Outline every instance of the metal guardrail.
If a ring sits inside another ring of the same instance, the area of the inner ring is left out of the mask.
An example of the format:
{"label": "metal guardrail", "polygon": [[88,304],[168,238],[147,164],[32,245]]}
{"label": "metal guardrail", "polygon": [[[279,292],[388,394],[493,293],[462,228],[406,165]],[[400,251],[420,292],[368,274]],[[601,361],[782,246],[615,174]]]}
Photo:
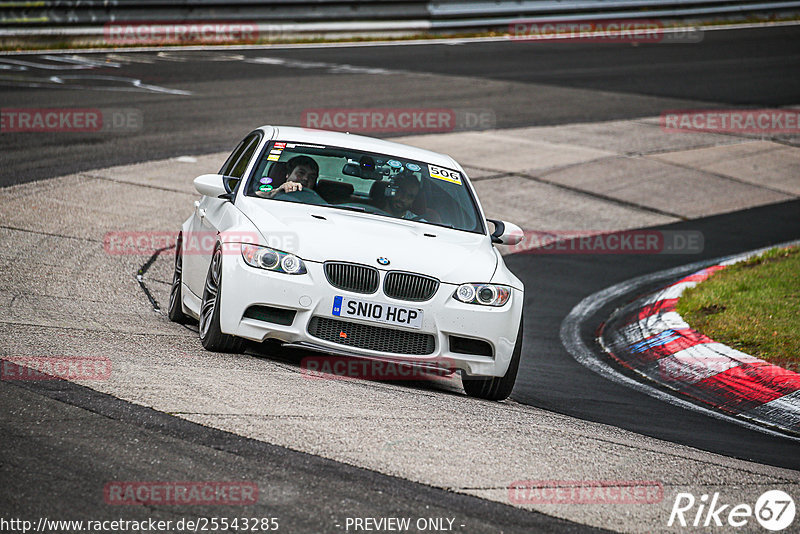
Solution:
{"label": "metal guardrail", "polygon": [[[485,10],[474,12],[474,18],[465,18],[463,13],[451,19],[440,16],[432,19],[431,29],[453,29],[483,27],[503,27],[524,19],[570,21],[614,19],[674,19],[715,15],[720,16],[725,15],[797,10],[800,6],[800,1],[780,1],[766,2],[713,0],[704,2],[697,2],[681,0],[673,1],[641,0],[633,0],[629,2],[624,0],[610,1],[595,0],[591,1],[575,2],[581,4],[594,4],[594,8],[574,8],[560,11],[544,10],[541,5],[535,10],[527,10],[522,13],[504,8],[499,5],[487,5]],[[559,4],[564,2],[548,1],[542,3]]]}
{"label": "metal guardrail", "polygon": [[413,0],[233,0],[53,0],[15,1],[0,2],[0,39],[18,38],[27,39],[38,37],[75,39],[81,37],[96,38],[103,35],[103,28],[110,23],[158,22],[173,23],[215,21],[254,23],[264,35],[296,36],[326,34],[386,34],[507,28],[509,23],[527,18],[569,20],[624,18],[670,18],[778,11],[800,10],[800,0],[755,1],[751,0],[434,0],[427,1]]}
{"label": "metal guardrail", "polygon": [[279,21],[310,22],[314,21],[392,19],[426,18],[428,14],[426,3],[418,0],[374,0],[355,2],[344,2],[340,0],[272,0],[268,1],[236,0],[227,3],[207,0],[185,0],[181,2],[161,2],[157,0],[138,2],[118,0],[107,3],[97,2],[19,2],[20,7],[0,9],[0,25],[30,26],[75,25],[89,25],[131,21],[159,21],[170,22],[224,20],[229,21]]}
{"label": "metal guardrail", "polygon": [[615,10],[647,9],[720,8],[737,6],[745,7],[755,2],[738,0],[574,0],[570,1],[560,0],[528,0],[491,2],[483,0],[442,0],[427,4],[433,18],[450,17],[516,15],[523,13],[527,16],[541,14],[590,12],[597,13]]}

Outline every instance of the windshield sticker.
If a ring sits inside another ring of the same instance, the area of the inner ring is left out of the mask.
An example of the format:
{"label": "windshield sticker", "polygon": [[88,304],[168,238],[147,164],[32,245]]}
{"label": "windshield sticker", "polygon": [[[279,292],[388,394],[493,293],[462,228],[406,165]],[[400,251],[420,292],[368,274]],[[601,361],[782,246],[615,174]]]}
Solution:
{"label": "windshield sticker", "polygon": [[267,158],[268,161],[279,161],[280,157],[280,155],[278,155],[270,154]]}
{"label": "windshield sticker", "polygon": [[391,160],[387,161],[387,163],[388,166],[394,168],[402,168],[402,163],[396,160]]}
{"label": "windshield sticker", "polygon": [[310,144],[306,144],[298,143],[299,144],[294,144],[290,146],[288,145],[286,146],[290,148],[301,147],[320,149],[324,149],[327,148],[326,146]]}
{"label": "windshield sticker", "polygon": [[[274,148],[279,148],[281,149],[286,148],[287,144],[288,143],[282,142],[275,142],[274,144]],[[294,146],[295,145],[290,145],[290,148]]]}
{"label": "windshield sticker", "polygon": [[264,177],[260,179],[260,183],[263,184],[269,184],[273,182],[272,178],[268,177]]}
{"label": "windshield sticker", "polygon": [[406,167],[409,171],[416,172],[420,171],[421,169],[417,164],[411,163],[406,163]]}
{"label": "windshield sticker", "polygon": [[265,191],[267,192],[272,190],[274,188],[270,185],[261,185],[259,188],[260,191]]}
{"label": "windshield sticker", "polygon": [[270,154],[280,155],[282,153],[283,149],[272,149],[270,152]]}
{"label": "windshield sticker", "polygon": [[450,170],[443,168],[430,164],[428,164],[430,177],[450,182],[458,185],[462,185],[460,173],[458,171]]}

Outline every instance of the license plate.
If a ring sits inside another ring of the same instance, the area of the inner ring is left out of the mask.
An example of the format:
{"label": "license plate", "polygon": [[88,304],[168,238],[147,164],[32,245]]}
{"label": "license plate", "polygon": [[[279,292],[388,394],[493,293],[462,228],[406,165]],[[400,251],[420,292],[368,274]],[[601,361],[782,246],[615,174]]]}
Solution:
{"label": "license plate", "polygon": [[335,296],[333,306],[332,315],[340,317],[352,318],[418,329],[422,326],[423,311],[419,309],[402,307],[384,303],[378,303],[348,298],[341,296]]}

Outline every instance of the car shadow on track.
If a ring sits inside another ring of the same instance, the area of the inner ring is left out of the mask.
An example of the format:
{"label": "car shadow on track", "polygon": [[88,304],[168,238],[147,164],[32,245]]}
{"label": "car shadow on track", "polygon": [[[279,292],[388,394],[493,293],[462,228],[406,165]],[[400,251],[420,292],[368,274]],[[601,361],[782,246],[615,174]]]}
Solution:
{"label": "car shadow on track", "polygon": [[[371,360],[361,358],[337,356],[296,347],[283,346],[279,341],[267,340],[262,342],[247,341],[244,352],[245,355],[277,363],[287,369],[307,377],[311,380],[343,380],[366,387],[378,387],[382,389],[393,386],[412,390],[423,393],[427,392],[453,395],[463,397],[465,396],[460,377],[457,373],[449,374],[416,371],[408,373],[414,378],[406,379],[387,373],[363,373],[351,377],[345,372],[325,372],[324,362],[329,359],[332,363],[346,361],[351,362],[356,370],[370,369]],[[198,321],[191,319],[180,326],[198,336]],[[311,359],[318,364],[319,370],[310,368],[306,359]]]}
{"label": "car shadow on track", "polygon": [[[419,392],[434,392],[465,397],[460,378],[457,373],[448,374],[417,370],[413,370],[409,367],[356,357],[345,357],[317,352],[302,348],[282,346],[279,342],[268,340],[261,343],[248,342],[244,354],[261,359],[265,359],[282,364],[285,368],[298,373],[311,380],[329,380],[346,381],[368,387],[384,387],[388,385],[415,390]],[[403,379],[404,375],[412,378]]]}

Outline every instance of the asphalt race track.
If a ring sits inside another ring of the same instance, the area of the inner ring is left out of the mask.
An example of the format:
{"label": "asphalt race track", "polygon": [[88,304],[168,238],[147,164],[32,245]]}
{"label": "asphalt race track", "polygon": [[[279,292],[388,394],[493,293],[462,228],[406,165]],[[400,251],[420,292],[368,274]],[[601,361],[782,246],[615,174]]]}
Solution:
{"label": "asphalt race track", "polygon": [[[86,499],[107,481],[110,473],[119,480],[256,480],[260,489],[258,504],[245,508],[247,517],[279,517],[279,525],[291,532],[325,532],[344,528],[345,517],[429,517],[454,519],[454,530],[470,532],[598,532],[602,531],[474,497],[452,493],[208,428],[110,397],[68,382],[31,382],[23,388],[0,383],[0,403],[6,415],[26,411],[37,424],[49,426],[45,434],[31,428],[31,424],[15,425],[3,420],[4,443],[3,486],[0,490],[4,517],[29,517],[34,514],[66,520],[114,520],[122,514],[99,499]],[[219,516],[220,507],[194,507],[191,514],[146,506],[124,516],[130,520],[179,520],[183,517]],[[60,490],[67,479],[72,481],[70,492]],[[45,495],[58,495],[57,501],[47,500]],[[103,443],[102,451],[97,450],[97,443]]]}
{"label": "asphalt race track", "polygon": [[[2,107],[78,107],[138,109],[143,113],[145,127],[135,132],[104,135],[67,133],[4,134],[3,166],[0,172],[0,186],[120,164],[166,158],[179,154],[199,154],[230,150],[256,122],[299,125],[303,110],[311,108],[440,107],[459,109],[489,109],[496,118],[496,128],[504,128],[657,116],[664,110],[734,106],[769,107],[795,104],[799,90],[800,29],[794,26],[781,28],[707,32],[702,43],[641,45],[498,42],[451,45],[426,45],[214,52],[168,51],[161,54],[81,54],[111,66],[65,72],[49,70],[58,65],[37,55],[13,58],[45,66],[22,71],[0,70]],[[195,92],[187,97],[131,88],[131,79],[165,88]],[[49,79],[53,72],[74,76],[54,85]],[[265,63],[263,58],[288,60],[287,64]],[[69,89],[75,87],[94,87],[88,91]],[[370,74],[370,69],[380,69],[386,72]],[[59,90],[29,89],[43,86]],[[247,64],[247,57],[261,62]]]}
{"label": "asphalt race track", "polygon": [[[800,26],[775,28],[706,32],[701,43],[651,45],[500,42],[253,50],[84,53],[71,65],[94,67],[61,72],[65,63],[44,54],[0,56],[0,100],[3,108],[91,108],[132,110],[141,115],[143,125],[127,131],[91,133],[3,133],[0,188],[116,165],[230,150],[247,131],[262,123],[298,125],[304,110],[315,108],[368,108],[441,107],[490,111],[498,128],[583,123],[657,116],[666,109],[796,106],[800,92]],[[81,481],[84,488],[113,477],[124,480],[249,475],[256,473],[293,497],[288,501],[270,492],[258,514],[277,513],[304,532],[330,529],[331,517],[407,515],[457,516],[470,532],[589,531],[587,527],[545,515],[437,489],[197,425],[72,384],[0,384],[0,402],[4,414],[30,414],[40,425],[79,424],[86,439],[48,441],[48,434],[4,422],[1,496],[5,513],[43,515],[83,507],[104,518],[103,503],[56,503],[25,495],[31,485],[46,488],[54,475]],[[706,245],[700,255],[547,255],[524,253],[506,257],[507,264],[526,284],[525,347],[513,399],[519,403],[735,458],[800,471],[800,446],[797,441],[776,437],[664,403],[607,380],[575,362],[558,339],[563,319],[583,297],[636,276],[800,238],[800,199],[676,223],[658,229],[702,231]],[[637,295],[627,295],[598,312],[580,332],[587,343],[593,343],[595,329],[614,308]],[[148,510],[146,516],[172,518],[167,512]],[[64,471],[63,457],[71,455],[78,460]],[[97,443],[118,454],[95,454]],[[146,465],[154,457],[164,470]],[[138,442],[148,442],[148,451],[138,451]],[[10,228],[1,213],[0,228]]]}
{"label": "asphalt race track", "polygon": [[[800,469],[797,442],[769,436],[669,405],[598,377],[573,359],[559,341],[559,325],[574,305],[588,295],[625,280],[689,263],[685,256],[631,255],[624,257],[609,255],[531,255],[521,254],[507,258],[507,263],[516,272],[521,273],[532,301],[527,305],[526,350],[528,356],[523,362],[514,395],[518,401],[577,417],[607,423],[641,433],[727,455],[793,469]],[[691,262],[716,258],[796,239],[800,232],[800,201],[786,203],[664,226],[659,229],[702,231],[707,241],[703,254],[691,257]],[[606,307],[584,326],[583,339],[594,346],[595,330],[615,308],[644,293],[646,288],[639,293],[627,295]]]}

